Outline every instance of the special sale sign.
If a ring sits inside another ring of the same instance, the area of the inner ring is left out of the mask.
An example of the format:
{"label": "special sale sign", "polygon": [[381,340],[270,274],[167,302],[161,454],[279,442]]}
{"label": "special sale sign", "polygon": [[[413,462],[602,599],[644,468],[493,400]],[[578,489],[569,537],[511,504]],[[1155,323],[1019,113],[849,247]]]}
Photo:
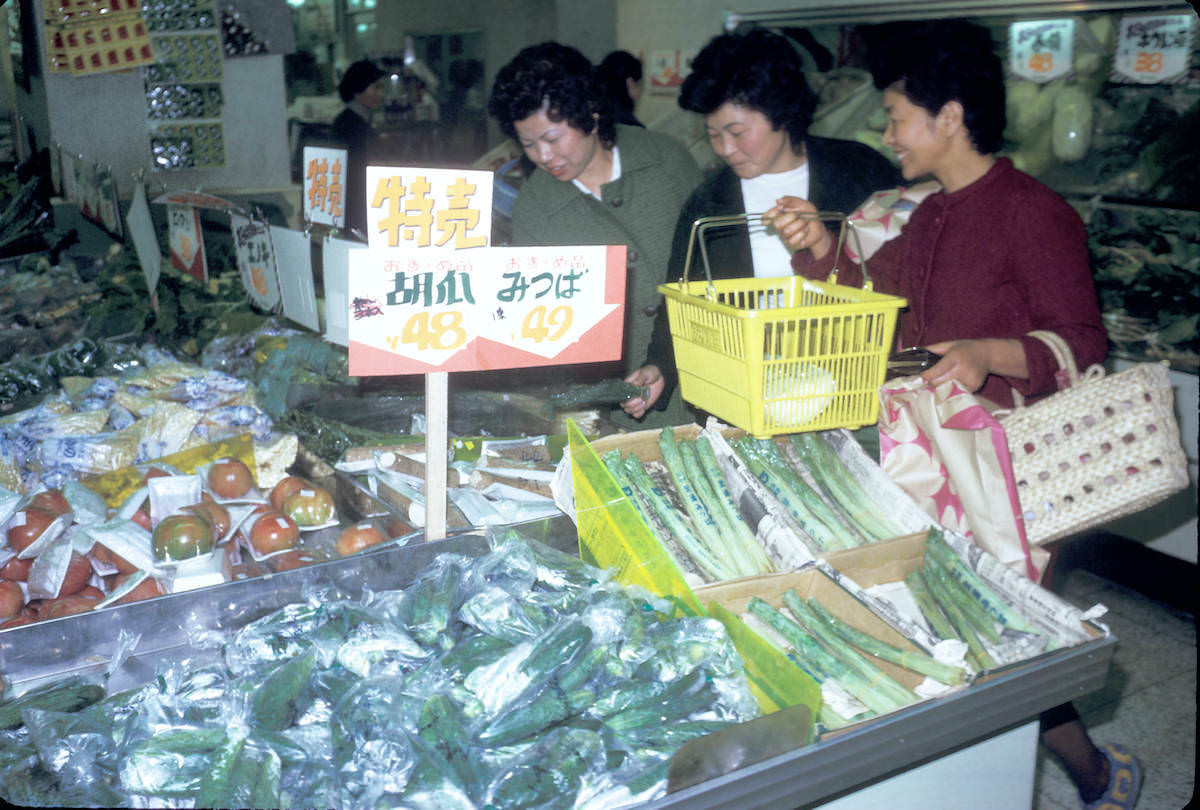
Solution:
{"label": "special sale sign", "polygon": [[497,369],[615,360],[621,355],[625,282],[625,247],[612,246],[488,248],[466,251],[421,250],[393,251],[371,249],[350,251],[349,374],[359,376]]}
{"label": "special sale sign", "polygon": [[621,354],[625,290],[626,246],[488,248],[491,221],[492,177],[489,172],[371,166],[367,171],[368,248],[348,252],[348,324],[349,374],[359,376],[482,370],[617,360]]}

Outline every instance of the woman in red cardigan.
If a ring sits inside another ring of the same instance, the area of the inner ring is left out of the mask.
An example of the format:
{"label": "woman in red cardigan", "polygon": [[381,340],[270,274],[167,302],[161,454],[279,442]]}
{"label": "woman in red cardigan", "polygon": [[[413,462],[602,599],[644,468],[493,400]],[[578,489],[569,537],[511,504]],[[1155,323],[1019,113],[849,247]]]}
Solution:
{"label": "woman in red cardigan", "polygon": [[[883,143],[895,151],[907,181],[932,175],[943,188],[919,204],[900,235],[883,245],[866,264],[876,289],[908,299],[898,325],[902,346],[924,346],[943,357],[921,376],[935,385],[951,378],[1001,405],[1012,405],[1014,387],[1029,399],[1054,392],[1056,363],[1046,346],[1026,333],[1036,329],[1054,330],[1069,343],[1081,369],[1103,360],[1107,346],[1089,265],[1084,226],[1075,211],[1057,194],[995,154],[1001,148],[1005,117],[1003,73],[989,33],[980,27],[953,21],[914,25],[888,39],[900,45],[875,56],[874,81],[883,91],[888,123]],[[1065,704],[1042,714],[1042,740],[1066,766],[1087,809],[1120,810],[1133,807],[1142,778],[1137,760],[1119,745],[1095,746],[1071,704]],[[784,198],[765,215],[793,251],[793,269],[808,278],[824,279],[834,264],[834,238],[822,222],[799,216],[815,209],[799,198]],[[845,258],[840,264],[838,283],[861,285],[857,264]]]}

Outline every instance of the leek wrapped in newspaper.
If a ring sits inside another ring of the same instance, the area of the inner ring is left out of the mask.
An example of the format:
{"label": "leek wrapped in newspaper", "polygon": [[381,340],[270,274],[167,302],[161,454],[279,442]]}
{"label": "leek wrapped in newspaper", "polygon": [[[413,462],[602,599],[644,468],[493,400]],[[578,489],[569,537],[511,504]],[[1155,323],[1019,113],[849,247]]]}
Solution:
{"label": "leek wrapped in newspaper", "polygon": [[747,606],[748,612],[768,625],[793,646],[803,668],[818,681],[833,680],[874,712],[884,714],[907,705],[908,701],[900,700],[851,668],[830,652],[825,649],[800,625],[759,597],[751,597]]}
{"label": "leek wrapped in newspaper", "polygon": [[815,515],[784,474],[766,461],[758,451],[752,438],[745,437],[732,443],[733,448],[752,474],[770,490],[803,532],[801,539],[807,542],[814,555],[824,551],[858,545],[857,539],[845,536],[845,530],[839,526],[835,529]]}
{"label": "leek wrapped in newspaper", "polygon": [[625,458],[624,463],[629,479],[639,496],[643,497],[697,567],[713,580],[729,579],[736,575],[723,559],[719,558],[700,536],[688,524],[684,515],[680,514],[648,475],[637,456],[630,455]]}
{"label": "leek wrapped in newspaper", "polygon": [[695,442],[696,451],[702,468],[709,481],[717,499],[717,506],[725,513],[735,532],[735,540],[741,543],[749,558],[755,563],[758,573],[768,573],[776,570],[753,533],[742,518],[720,468],[715,452],[707,437],[701,436]]}
{"label": "leek wrapped in newspaper", "polygon": [[939,561],[950,576],[962,585],[981,606],[998,621],[1008,627],[1025,632],[1038,633],[1037,629],[993,590],[984,580],[961,559],[944,539],[940,531],[931,529],[927,537],[926,550],[926,558],[931,556]]}
{"label": "leek wrapped in newspaper", "polygon": [[905,577],[905,582],[927,624],[937,637],[943,639],[955,639],[959,638],[945,614],[938,605],[925,581],[922,570],[918,568]]}
{"label": "leek wrapped in newspaper", "polygon": [[881,512],[881,508],[864,488],[829,444],[820,436],[810,433],[792,434],[791,441],[792,445],[821,488],[855,527],[874,542],[903,534],[902,528],[891,523]]}
{"label": "leek wrapped in newspaper", "polygon": [[724,568],[733,572],[732,577],[754,574],[753,566],[746,558],[740,547],[726,542],[722,536],[726,530],[716,520],[707,506],[697,485],[688,474],[684,459],[674,438],[673,429],[668,427],[660,431],[659,446],[678,495],[683,502],[695,528],[706,546],[716,558],[721,560]]}
{"label": "leek wrapped in newspaper", "polygon": [[921,652],[897,648],[855,628],[843,622],[827,611],[820,603],[813,599],[808,599],[806,604],[822,620],[846,641],[865,653],[929,677],[942,683],[952,686],[964,683],[967,676],[966,671],[960,667],[943,663]]}
{"label": "leek wrapped in newspaper", "polygon": [[844,518],[828,504],[818,491],[808,484],[793,468],[774,441],[767,439],[754,440],[752,445],[766,464],[790,486],[813,516],[829,529],[834,538],[834,545],[828,546],[832,549],[856,547],[869,540],[870,536],[858,530],[853,522]]}
{"label": "leek wrapped in newspaper", "polygon": [[995,666],[995,661],[984,647],[974,627],[954,595],[945,588],[944,583],[927,568],[925,581],[938,604],[955,630],[956,635],[968,645],[967,660],[978,670],[988,669]]}
{"label": "leek wrapped in newspaper", "polygon": [[713,481],[719,482],[721,489],[725,489],[724,481],[714,459],[712,469],[707,469],[699,455],[696,442],[682,441],[677,444],[686,474],[721,529],[719,536],[725,548],[739,570],[741,576],[750,576],[771,571],[772,566],[735,510],[727,506],[727,499],[722,497]]}
{"label": "leek wrapped in newspaper", "polygon": [[783,594],[783,602],[810,633],[820,640],[822,644],[855,671],[884,691],[901,705],[907,705],[918,700],[917,696],[893,678],[880,670],[869,660],[851,646],[845,643],[807,604],[793,588]]}

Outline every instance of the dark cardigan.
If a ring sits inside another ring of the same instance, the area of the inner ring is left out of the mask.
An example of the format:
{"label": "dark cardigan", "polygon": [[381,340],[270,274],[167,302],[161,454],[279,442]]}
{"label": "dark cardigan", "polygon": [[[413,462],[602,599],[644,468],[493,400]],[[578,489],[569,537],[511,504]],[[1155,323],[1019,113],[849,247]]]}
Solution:
{"label": "dark cardigan", "polygon": [[[809,200],[820,210],[851,214],[875,191],[900,186],[903,181],[899,171],[879,152],[858,142],[810,136],[804,140],[809,169]],[[693,222],[698,218],[746,212],[739,179],[727,165],[712,175],[694,191],[682,210],[676,224],[668,270],[668,281],[675,282],[682,277]],[[724,279],[754,276],[748,227],[740,225],[707,230],[705,238],[713,279]],[[656,365],[664,375],[665,389],[655,404],[667,402],[677,382],[677,375],[666,307],[662,305],[657,315],[645,363]],[[694,280],[706,277],[698,250],[688,277]]]}

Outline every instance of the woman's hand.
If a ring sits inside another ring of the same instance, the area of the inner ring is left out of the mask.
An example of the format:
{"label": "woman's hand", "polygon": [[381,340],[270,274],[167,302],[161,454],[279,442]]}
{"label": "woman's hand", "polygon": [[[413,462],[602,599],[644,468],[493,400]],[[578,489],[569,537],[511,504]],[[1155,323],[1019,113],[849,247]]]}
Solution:
{"label": "woman's hand", "polygon": [[649,394],[646,398],[634,397],[621,404],[621,408],[628,414],[634,418],[641,419],[662,395],[665,385],[665,381],[659,368],[655,365],[646,365],[636,370],[625,379],[626,382],[648,389]]}
{"label": "woman's hand", "polygon": [[1014,339],[976,339],[972,340],[946,341],[925,346],[928,350],[943,356],[934,366],[922,373],[921,378],[935,386],[951,379],[956,380],[971,392],[979,390],[984,384],[988,375],[993,373],[1016,378],[1029,378],[1023,347],[1019,341]]}
{"label": "woman's hand", "polygon": [[828,253],[834,243],[832,237],[822,221],[805,216],[817,213],[817,209],[811,202],[797,197],[787,196],[780,198],[775,205],[762,215],[764,225],[774,229],[790,251],[809,249],[815,260],[820,260]]}

